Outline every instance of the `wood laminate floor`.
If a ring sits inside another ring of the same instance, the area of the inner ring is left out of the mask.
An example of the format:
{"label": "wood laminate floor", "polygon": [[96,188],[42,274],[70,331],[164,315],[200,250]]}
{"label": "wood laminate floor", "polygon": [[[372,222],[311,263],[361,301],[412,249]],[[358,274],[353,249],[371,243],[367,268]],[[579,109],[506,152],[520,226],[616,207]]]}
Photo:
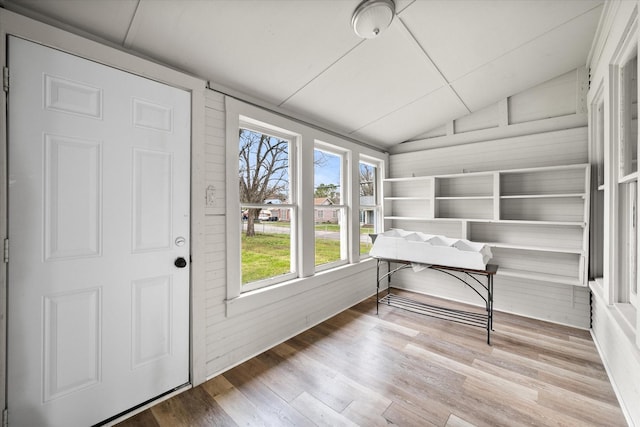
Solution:
{"label": "wood laminate floor", "polygon": [[[481,329],[427,317],[383,305],[376,316],[374,297],[363,302],[205,383],[157,405],[121,423],[118,427],[155,426],[433,426],[459,427],[480,426],[627,426],[589,332],[572,328],[496,312],[491,346],[486,345],[486,332]],[[426,303],[436,300],[419,294]]]}

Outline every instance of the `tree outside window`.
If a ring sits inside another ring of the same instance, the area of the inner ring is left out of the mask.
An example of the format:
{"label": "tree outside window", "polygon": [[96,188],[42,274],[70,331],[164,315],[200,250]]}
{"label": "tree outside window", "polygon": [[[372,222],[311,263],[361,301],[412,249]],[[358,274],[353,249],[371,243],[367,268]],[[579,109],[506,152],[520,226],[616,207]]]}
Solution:
{"label": "tree outside window", "polygon": [[239,128],[239,190],[243,232],[241,248],[242,283],[257,282],[293,272],[295,266],[291,248],[291,229],[290,158],[290,140],[247,128]]}
{"label": "tree outside window", "polygon": [[359,187],[358,185],[360,207],[359,211],[360,227],[360,256],[368,254],[372,244],[369,234],[375,233],[380,208],[377,203],[377,196],[376,192],[377,186],[378,169],[375,165],[361,161],[359,164]]}

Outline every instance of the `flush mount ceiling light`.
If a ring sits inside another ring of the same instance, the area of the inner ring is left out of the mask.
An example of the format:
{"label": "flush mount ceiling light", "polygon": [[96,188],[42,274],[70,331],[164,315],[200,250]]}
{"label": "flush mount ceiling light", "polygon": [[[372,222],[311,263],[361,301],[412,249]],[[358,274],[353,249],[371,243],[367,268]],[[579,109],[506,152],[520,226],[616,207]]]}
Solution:
{"label": "flush mount ceiling light", "polygon": [[385,30],[391,23],[395,14],[395,5],[393,0],[366,0],[359,4],[354,13],[351,22],[353,28],[356,34],[363,38],[375,38]]}

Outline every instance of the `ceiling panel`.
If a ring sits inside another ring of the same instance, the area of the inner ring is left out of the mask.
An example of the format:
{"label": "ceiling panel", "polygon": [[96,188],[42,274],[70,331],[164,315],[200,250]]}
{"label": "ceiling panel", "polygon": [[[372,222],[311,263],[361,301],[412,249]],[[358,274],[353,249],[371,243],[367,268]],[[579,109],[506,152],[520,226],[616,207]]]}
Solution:
{"label": "ceiling panel", "polygon": [[271,0],[215,1],[165,1],[143,0],[132,28],[129,43],[132,48],[194,73],[215,83],[238,90],[277,104],[287,98],[362,41],[351,30],[350,17],[359,0],[340,1],[320,0],[309,2]]}
{"label": "ceiling panel", "polygon": [[431,130],[509,97],[585,64],[604,0],[396,0],[398,14],[390,28],[374,40],[359,39],[349,26],[352,14],[360,0],[0,0],[4,7],[68,29],[74,27],[170,66],[210,81],[214,88],[263,105],[269,105],[337,132],[383,147],[429,134]]}
{"label": "ceiling panel", "polygon": [[561,24],[600,5],[602,1],[592,0],[569,1],[547,0],[523,0],[515,1],[493,0],[486,1],[466,0],[453,1],[447,0],[415,1],[400,14],[401,18],[446,77],[451,82],[494,59],[551,30]]}
{"label": "ceiling panel", "polygon": [[[476,111],[490,104],[584,65],[591,45],[591,40],[597,26],[601,10],[597,8],[528,43],[520,49],[512,51],[466,75],[452,84],[452,86],[471,110]],[[567,48],[568,44],[558,43],[558,40],[571,40],[570,48]]]}
{"label": "ceiling panel", "polygon": [[81,2],[77,0],[19,0],[11,2],[17,5],[62,22],[70,24],[77,28],[117,44],[123,44],[128,29],[138,4],[138,0],[118,0],[117,4],[108,1],[98,0],[85,0]]}
{"label": "ceiling panel", "polygon": [[283,104],[285,108],[301,112],[314,119],[340,126],[343,130],[350,131],[356,130],[401,107],[418,99],[442,86],[446,83],[432,63],[425,57],[423,52],[407,32],[404,26],[397,19],[381,37],[365,41]]}
{"label": "ceiling panel", "polygon": [[462,117],[468,112],[450,88],[445,86],[430,94],[393,112],[357,131],[353,135],[368,141],[371,141],[383,147],[389,147],[410,139],[414,136],[439,126],[449,121],[451,117]]}

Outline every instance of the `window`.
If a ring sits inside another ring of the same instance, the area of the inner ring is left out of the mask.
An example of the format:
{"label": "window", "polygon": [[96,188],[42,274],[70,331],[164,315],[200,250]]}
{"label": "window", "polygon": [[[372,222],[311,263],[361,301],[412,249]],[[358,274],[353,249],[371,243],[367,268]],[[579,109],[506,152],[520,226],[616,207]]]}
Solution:
{"label": "window", "polygon": [[619,250],[620,255],[619,262],[619,266],[620,282],[622,286],[620,294],[620,302],[630,303],[637,308],[637,217],[637,181],[621,184],[619,196],[619,221],[620,229]]}
{"label": "window", "polygon": [[620,69],[620,143],[619,148],[620,176],[621,180],[625,177],[638,171],[637,167],[638,117],[638,107],[637,103],[638,99],[637,74],[637,52],[635,56],[628,60]]}
{"label": "window", "polygon": [[617,68],[618,72],[616,89],[617,93],[616,111],[618,168],[617,181],[617,199],[615,204],[617,208],[617,265],[617,303],[630,303],[633,307],[637,307],[637,258],[638,248],[637,229],[638,169],[637,165],[638,143],[638,126],[637,45],[632,45]]}
{"label": "window", "polygon": [[595,105],[595,110],[593,113],[593,133],[595,146],[594,151],[595,158],[594,159],[596,167],[596,178],[595,183],[598,190],[603,190],[605,182],[604,159],[604,102],[602,99],[602,89],[598,96],[598,101]]}
{"label": "window", "polygon": [[[350,275],[348,264],[360,263],[358,235],[358,165],[351,160],[366,157],[366,163],[379,171],[383,164],[384,154],[377,151],[252,105],[227,97],[225,101],[226,115],[226,234],[227,316],[245,312]],[[357,271],[368,267],[362,264]]]}
{"label": "window", "polygon": [[241,272],[243,291],[257,288],[295,277],[296,256],[291,232],[292,226],[295,222],[295,206],[290,184],[292,173],[292,144],[290,137],[240,123],[238,149],[239,155],[238,174],[240,201],[239,213],[242,218],[241,251]]}
{"label": "window", "polygon": [[596,92],[594,99],[590,106],[590,126],[591,138],[590,147],[592,168],[590,214],[590,231],[589,235],[590,243],[589,248],[590,252],[589,259],[589,279],[603,279],[604,263],[604,191],[606,178],[604,165],[605,161],[604,104],[603,96],[604,90],[601,84]]}
{"label": "window", "polygon": [[377,233],[379,230],[378,224],[381,217],[380,212],[378,189],[379,170],[377,163],[373,163],[372,159],[367,160],[361,160],[359,163],[359,219],[360,225],[359,238],[360,256],[367,256],[372,246],[372,242],[369,234]]}
{"label": "window", "polygon": [[315,264],[317,271],[345,263],[347,259],[346,213],[345,194],[345,186],[343,182],[346,164],[343,153],[336,147],[316,141],[314,153],[314,211],[315,221],[314,225],[315,245]]}

